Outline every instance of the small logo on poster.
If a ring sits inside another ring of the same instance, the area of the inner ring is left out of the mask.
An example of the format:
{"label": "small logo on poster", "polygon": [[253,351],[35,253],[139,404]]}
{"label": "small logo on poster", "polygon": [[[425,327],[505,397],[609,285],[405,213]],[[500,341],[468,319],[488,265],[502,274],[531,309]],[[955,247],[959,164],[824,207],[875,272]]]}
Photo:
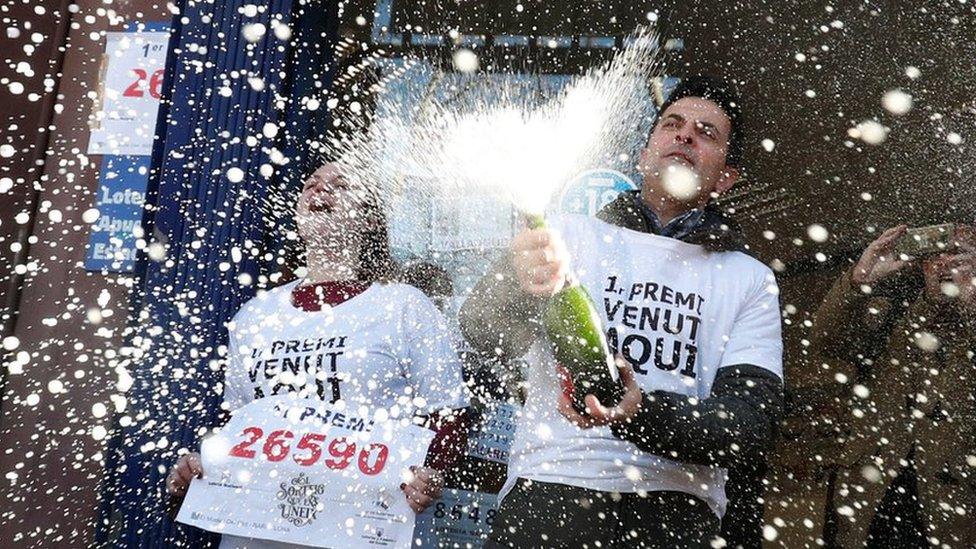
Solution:
{"label": "small logo on poster", "polygon": [[367,531],[360,536],[360,539],[364,541],[364,545],[377,546],[389,546],[393,544],[397,541],[394,537],[386,533],[386,531],[382,528],[371,529],[367,527]]}
{"label": "small logo on poster", "polygon": [[389,492],[383,487],[379,492],[378,497],[373,503],[377,507],[384,510],[388,510],[391,506],[393,502],[393,498]]}
{"label": "small logo on poster", "polygon": [[318,498],[324,492],[325,484],[312,484],[305,473],[300,473],[297,477],[293,477],[290,481],[281,483],[280,488],[276,495],[281,513],[281,517],[297,527],[302,527],[308,525],[317,518],[317,512],[322,509]]}

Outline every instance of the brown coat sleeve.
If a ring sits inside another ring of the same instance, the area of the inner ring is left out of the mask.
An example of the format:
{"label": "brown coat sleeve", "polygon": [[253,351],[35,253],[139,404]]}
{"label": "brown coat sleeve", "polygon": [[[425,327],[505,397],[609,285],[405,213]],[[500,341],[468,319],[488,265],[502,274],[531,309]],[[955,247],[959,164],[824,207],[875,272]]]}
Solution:
{"label": "brown coat sleeve", "polygon": [[461,331],[468,343],[480,352],[503,359],[518,358],[524,354],[541,332],[541,328],[538,319],[547,300],[529,295],[521,289],[515,277],[510,255],[506,253],[475,286],[459,311],[459,319]]}
{"label": "brown coat sleeve", "polygon": [[874,360],[883,351],[901,307],[893,298],[867,294],[852,284],[850,268],[838,278],[815,314],[811,340],[813,350],[825,358],[861,365],[865,359]]}

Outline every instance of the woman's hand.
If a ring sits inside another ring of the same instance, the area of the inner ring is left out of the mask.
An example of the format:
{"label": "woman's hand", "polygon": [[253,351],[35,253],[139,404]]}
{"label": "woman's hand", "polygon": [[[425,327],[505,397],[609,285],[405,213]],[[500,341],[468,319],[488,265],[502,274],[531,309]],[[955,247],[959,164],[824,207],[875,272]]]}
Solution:
{"label": "woman's hand", "polygon": [[422,512],[441,496],[444,482],[442,474],[438,470],[427,467],[411,467],[411,479],[401,485],[401,489],[404,493],[411,508],[418,514]]}
{"label": "woman's hand", "polygon": [[167,493],[172,497],[177,498],[184,498],[190,483],[193,478],[202,478],[204,473],[199,453],[193,452],[181,456],[174,467],[170,471],[167,477],[166,486]]}

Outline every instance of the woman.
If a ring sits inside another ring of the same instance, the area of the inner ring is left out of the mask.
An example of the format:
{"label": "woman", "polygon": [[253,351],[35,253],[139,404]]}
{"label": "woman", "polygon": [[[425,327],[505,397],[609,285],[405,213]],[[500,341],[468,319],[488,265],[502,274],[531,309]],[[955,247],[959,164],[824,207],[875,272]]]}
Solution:
{"label": "woman", "polygon": [[[424,467],[415,468],[412,479],[400,486],[412,509],[419,514],[441,495],[442,473],[462,453],[464,445],[461,416],[467,402],[459,360],[441,313],[419,289],[393,281],[396,273],[389,250],[385,219],[374,195],[362,186],[350,185],[332,165],[324,165],[305,182],[295,211],[298,231],[306,246],[307,272],[303,278],[274,289],[247,302],[229,324],[229,352],[222,407],[231,412],[259,398],[288,393],[335,402],[342,400],[349,408],[394,409],[425,417],[429,426],[437,431]],[[167,477],[167,491],[173,498],[182,499],[192,478],[203,475],[198,453],[183,455]],[[224,535],[221,547],[281,547],[276,543]]]}

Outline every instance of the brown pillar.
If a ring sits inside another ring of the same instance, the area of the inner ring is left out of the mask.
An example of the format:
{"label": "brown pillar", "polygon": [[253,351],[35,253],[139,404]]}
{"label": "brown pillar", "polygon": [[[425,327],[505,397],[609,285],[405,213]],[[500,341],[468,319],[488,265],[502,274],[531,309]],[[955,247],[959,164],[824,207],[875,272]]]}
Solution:
{"label": "brown pillar", "polygon": [[[10,334],[20,343],[6,354],[0,422],[0,539],[1,547],[88,547],[93,543],[100,482],[104,476],[104,438],[99,437],[122,400],[108,398],[117,391],[119,351],[127,318],[128,293],[133,281],[129,276],[86,272],[83,267],[90,227],[80,217],[93,206],[101,157],[86,155],[93,101],[89,94],[97,91],[106,31],[121,30],[127,21],[170,21],[165,1],[131,0],[107,4],[101,0],[76,0],[72,9],[69,1],[11,2],[4,4],[4,27],[19,29],[0,37],[3,52],[22,72],[11,71],[6,62],[0,66],[0,77],[24,84],[24,92],[12,95],[8,85],[0,89],[0,119],[5,120],[0,145],[9,144],[15,151],[11,158],[0,158],[0,269],[7,276],[0,285],[0,298],[9,299],[18,312]],[[31,229],[29,246],[17,256],[18,229]],[[14,260],[25,275],[20,285],[10,274]],[[38,158],[37,172],[32,170],[34,158]]]}

